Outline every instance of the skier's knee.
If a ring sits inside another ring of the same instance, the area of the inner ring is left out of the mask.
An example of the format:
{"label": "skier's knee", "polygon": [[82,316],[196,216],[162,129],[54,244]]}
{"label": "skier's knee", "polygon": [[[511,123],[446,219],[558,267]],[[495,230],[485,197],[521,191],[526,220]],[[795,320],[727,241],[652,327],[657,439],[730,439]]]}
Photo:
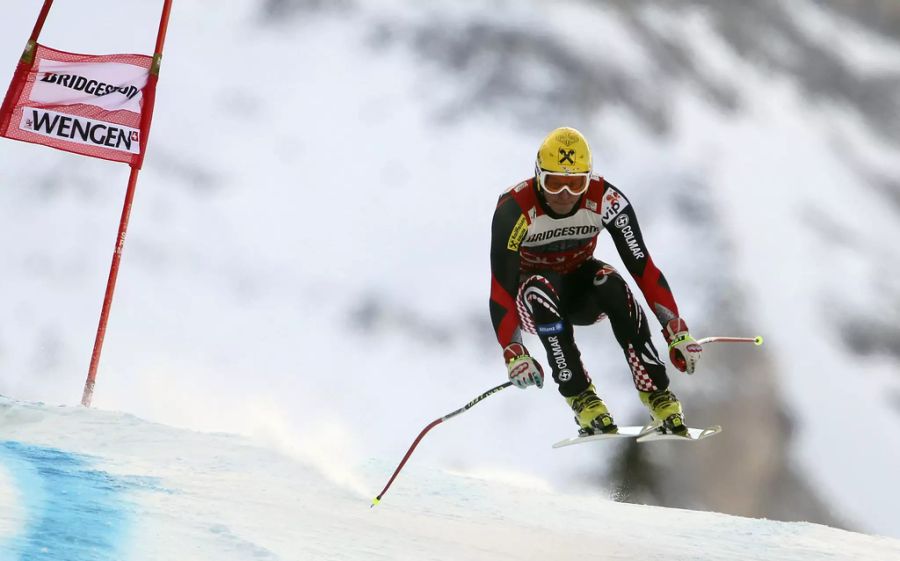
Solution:
{"label": "skier's knee", "polygon": [[594,273],[593,285],[599,289],[604,290],[621,290],[629,288],[627,283],[615,268],[608,264],[604,264]]}
{"label": "skier's knee", "polygon": [[520,286],[517,298],[517,303],[523,322],[530,322],[533,326],[554,325],[562,321],[562,316],[560,310],[560,298],[553,284],[545,277],[541,275],[531,275]]}

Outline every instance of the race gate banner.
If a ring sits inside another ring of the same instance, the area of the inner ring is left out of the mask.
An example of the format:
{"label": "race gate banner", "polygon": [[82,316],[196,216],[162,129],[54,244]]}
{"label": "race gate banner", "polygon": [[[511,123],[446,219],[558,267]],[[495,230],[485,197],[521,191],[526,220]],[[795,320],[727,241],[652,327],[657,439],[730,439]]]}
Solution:
{"label": "race gate banner", "polygon": [[144,110],[151,111],[156,80],[149,80],[153,57],[135,54],[92,56],[64,52],[37,45],[34,62],[30,68],[21,68],[15,74],[0,115],[0,136],[43,145],[88,156],[126,163],[140,168],[151,116],[142,114]]}

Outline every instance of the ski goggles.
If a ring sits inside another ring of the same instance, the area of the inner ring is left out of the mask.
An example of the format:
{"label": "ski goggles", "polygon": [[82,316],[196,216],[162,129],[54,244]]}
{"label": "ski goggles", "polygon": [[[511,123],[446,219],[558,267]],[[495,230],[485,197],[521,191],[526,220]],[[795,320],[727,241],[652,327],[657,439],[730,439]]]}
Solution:
{"label": "ski goggles", "polygon": [[542,189],[546,192],[553,195],[559,194],[563,191],[567,191],[571,194],[576,196],[584,194],[589,188],[591,172],[563,174],[541,170],[540,169],[538,175]]}

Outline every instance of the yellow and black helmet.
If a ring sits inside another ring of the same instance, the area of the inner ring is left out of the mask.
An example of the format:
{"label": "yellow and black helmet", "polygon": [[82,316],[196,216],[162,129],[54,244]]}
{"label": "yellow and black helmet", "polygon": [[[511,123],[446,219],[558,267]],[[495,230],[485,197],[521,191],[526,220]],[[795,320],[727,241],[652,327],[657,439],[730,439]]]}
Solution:
{"label": "yellow and black helmet", "polygon": [[589,145],[584,136],[574,128],[566,127],[561,127],[552,131],[542,142],[537,154],[535,166],[535,172],[539,186],[542,186],[542,176],[548,173],[561,175],[588,174],[592,173],[592,157]]}

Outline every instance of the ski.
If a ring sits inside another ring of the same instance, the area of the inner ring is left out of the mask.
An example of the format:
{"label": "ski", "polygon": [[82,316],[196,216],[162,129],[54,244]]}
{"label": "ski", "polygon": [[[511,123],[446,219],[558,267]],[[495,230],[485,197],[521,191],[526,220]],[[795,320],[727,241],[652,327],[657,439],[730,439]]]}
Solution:
{"label": "ski", "polygon": [[616,433],[601,433],[585,436],[578,436],[562,440],[553,444],[551,448],[559,448],[591,441],[624,439],[633,438],[640,443],[665,440],[684,441],[698,441],[722,432],[722,426],[714,425],[704,428],[697,428],[689,427],[686,433],[682,435],[669,432],[663,432],[658,422],[644,426],[620,426]]}
{"label": "ski", "polygon": [[698,441],[717,434],[722,431],[722,427],[718,425],[714,425],[704,428],[688,428],[686,434],[681,435],[669,432],[662,432],[658,429],[646,433],[637,437],[637,442],[647,442],[664,440],[675,441]]}
{"label": "ski", "polygon": [[562,440],[553,444],[551,448],[559,448],[591,441],[636,438],[655,432],[659,425],[652,424],[645,426],[619,426],[617,432],[611,433],[599,433],[592,435],[582,436],[578,436]]}

